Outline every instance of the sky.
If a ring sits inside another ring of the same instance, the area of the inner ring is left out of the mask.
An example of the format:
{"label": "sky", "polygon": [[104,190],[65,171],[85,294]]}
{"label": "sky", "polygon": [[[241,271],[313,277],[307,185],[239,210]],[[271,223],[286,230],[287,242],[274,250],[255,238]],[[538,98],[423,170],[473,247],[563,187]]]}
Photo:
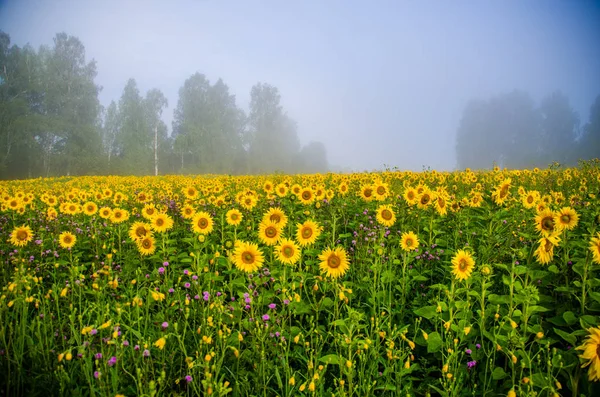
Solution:
{"label": "sky", "polygon": [[279,88],[283,108],[297,123],[301,144],[317,141],[325,143],[332,166],[358,171],[391,168],[419,171],[425,167],[440,170],[456,169],[455,139],[462,112],[470,99],[485,99],[517,89],[528,91],[536,102],[557,89],[566,94],[584,125],[589,117],[589,108],[600,91],[600,1],[513,0],[505,1],[338,1],[334,0],[244,1],[213,0],[134,1],[0,0],[0,29],[10,34],[12,44],[51,45],[55,34],[62,31],[79,38],[86,47],[86,59],[96,59],[98,74],[95,82],[103,87],[99,97],[104,106],[119,98],[128,79],[135,78],[142,94],[155,87],[163,91],[170,104],[163,117],[170,129],[179,89],[194,72],[204,73],[212,83],[222,77],[241,108],[248,109],[251,87],[259,81]]}

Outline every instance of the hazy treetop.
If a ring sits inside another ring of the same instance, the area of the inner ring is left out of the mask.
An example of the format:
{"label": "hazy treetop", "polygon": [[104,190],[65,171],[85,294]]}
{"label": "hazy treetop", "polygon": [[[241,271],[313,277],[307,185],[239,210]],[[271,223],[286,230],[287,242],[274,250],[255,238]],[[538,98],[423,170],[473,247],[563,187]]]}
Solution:
{"label": "hazy treetop", "polygon": [[485,98],[515,89],[528,91],[536,101],[558,89],[566,93],[584,125],[595,97],[600,93],[600,3],[596,1],[499,1],[495,2],[309,1],[58,1],[8,0],[0,3],[0,25],[18,46],[49,44],[58,31],[79,37],[86,47],[87,57],[97,60],[97,83],[104,87],[99,97],[103,105],[118,99],[128,78],[135,77],[143,91],[156,87],[164,92],[171,106],[162,115],[170,127],[179,87],[198,70],[213,82],[222,77],[241,106],[248,107],[251,87],[260,80],[280,89],[283,107],[297,123],[302,145],[316,139],[326,145],[330,164],[358,169],[380,168],[384,164],[419,170],[423,164],[439,169],[455,168],[455,137],[461,114],[470,98]]}

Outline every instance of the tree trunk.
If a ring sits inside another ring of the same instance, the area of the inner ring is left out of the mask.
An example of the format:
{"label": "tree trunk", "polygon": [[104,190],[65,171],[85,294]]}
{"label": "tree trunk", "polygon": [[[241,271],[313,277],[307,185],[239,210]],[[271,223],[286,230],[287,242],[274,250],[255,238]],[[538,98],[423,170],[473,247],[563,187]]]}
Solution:
{"label": "tree trunk", "polygon": [[157,176],[158,174],[158,124],[159,123],[155,124],[154,133],[154,175]]}

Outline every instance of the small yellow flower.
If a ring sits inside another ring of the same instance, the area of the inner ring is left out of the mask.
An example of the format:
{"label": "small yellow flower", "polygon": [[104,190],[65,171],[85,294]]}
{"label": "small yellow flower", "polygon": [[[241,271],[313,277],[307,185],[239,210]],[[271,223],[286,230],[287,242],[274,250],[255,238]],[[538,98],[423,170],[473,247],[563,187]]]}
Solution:
{"label": "small yellow flower", "polygon": [[157,340],[154,344],[154,346],[155,346],[161,350],[163,349],[166,343],[166,341],[165,337],[161,337],[161,338]]}
{"label": "small yellow flower", "polygon": [[208,362],[212,359],[212,356],[210,354],[206,354],[204,358],[205,361]]}
{"label": "small yellow flower", "polygon": [[72,353],[70,352],[69,352],[65,355],[65,359],[68,361],[71,361],[73,356],[72,357]]}
{"label": "small yellow flower", "polygon": [[537,332],[536,334],[536,338],[538,339],[542,339],[544,337],[544,333],[540,331],[541,332]]}
{"label": "small yellow flower", "polygon": [[296,377],[292,376],[289,381],[289,385],[294,386],[296,382],[295,383],[295,378]]}
{"label": "small yellow flower", "polygon": [[515,393],[514,389],[512,389],[507,393],[507,397],[516,397],[516,391]]}
{"label": "small yellow flower", "polygon": [[346,362],[346,366],[347,368],[351,368],[352,366],[352,361],[348,360]]}
{"label": "small yellow flower", "polygon": [[315,390],[315,383],[311,381],[311,383],[309,385],[309,391],[314,392]]}
{"label": "small yellow flower", "polygon": [[410,367],[410,360],[407,359],[404,365],[404,367],[405,369],[409,369]]}
{"label": "small yellow flower", "polygon": [[424,331],[422,329],[423,338],[427,341],[428,339],[428,334]]}
{"label": "small yellow flower", "polygon": [[58,362],[61,362],[63,359],[65,355],[64,353],[60,353],[58,356]]}
{"label": "small yellow flower", "polygon": [[464,334],[467,335],[470,333],[471,329],[471,327],[465,327],[464,330]]}
{"label": "small yellow flower", "polygon": [[299,389],[302,393],[306,388],[306,384],[304,382],[299,388]]}

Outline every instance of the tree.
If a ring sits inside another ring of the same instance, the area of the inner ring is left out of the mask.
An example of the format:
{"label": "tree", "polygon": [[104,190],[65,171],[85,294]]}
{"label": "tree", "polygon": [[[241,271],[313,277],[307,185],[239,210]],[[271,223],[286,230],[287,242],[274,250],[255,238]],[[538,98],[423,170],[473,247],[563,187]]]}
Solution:
{"label": "tree", "polygon": [[103,133],[103,146],[107,156],[107,169],[111,170],[111,159],[113,155],[118,154],[117,140],[120,129],[120,116],[116,102],[112,100],[106,111],[104,116]]}
{"label": "tree", "polygon": [[300,145],[297,135],[297,124],[283,112],[280,102],[280,95],[277,88],[268,84],[259,83],[251,88],[251,96],[249,122],[250,132],[249,159],[251,172],[266,173],[277,171],[291,171],[293,165],[292,160],[298,153]]}
{"label": "tree", "polygon": [[313,141],[301,149],[297,156],[297,159],[294,166],[294,172],[309,173],[324,173],[328,171],[328,165],[326,148],[323,143]]}
{"label": "tree", "polygon": [[595,100],[590,109],[590,114],[588,123],[583,127],[583,134],[578,145],[578,159],[587,159],[600,158],[600,95],[598,95]]}
{"label": "tree", "polygon": [[143,175],[150,174],[152,167],[152,142],[148,125],[147,113],[143,99],[140,95],[135,79],[129,79],[124,89],[119,102],[119,123],[120,129],[117,141],[119,156],[121,163],[119,168],[128,174]]}
{"label": "tree", "polygon": [[543,99],[540,106],[541,122],[541,153],[544,164],[549,164],[555,161],[567,165],[576,165],[577,161],[576,144],[577,135],[579,124],[579,118],[576,112],[571,108],[568,98],[562,92],[558,91],[549,95]]}
{"label": "tree", "polygon": [[157,89],[151,89],[146,95],[145,104],[147,115],[148,124],[153,129],[153,143],[154,165],[154,175],[158,175],[158,163],[159,155],[158,157],[159,135],[159,128],[166,136],[166,127],[161,119],[163,110],[168,106],[167,100],[161,91]]}

